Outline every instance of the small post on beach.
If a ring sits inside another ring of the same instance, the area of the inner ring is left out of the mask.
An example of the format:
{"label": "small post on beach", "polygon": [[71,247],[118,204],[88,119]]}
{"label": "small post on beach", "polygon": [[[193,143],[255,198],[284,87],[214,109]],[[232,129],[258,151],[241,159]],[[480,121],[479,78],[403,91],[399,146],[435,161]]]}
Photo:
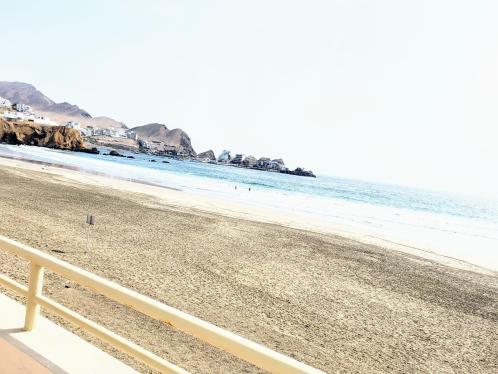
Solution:
{"label": "small post on beach", "polygon": [[87,228],[87,241],[86,250],[88,253],[90,245],[90,243],[89,245],[90,239],[90,226],[96,225],[95,224],[95,216],[93,215],[87,214],[86,223],[88,227]]}
{"label": "small post on beach", "polygon": [[24,331],[31,331],[34,329],[38,317],[40,312],[40,305],[36,301],[36,297],[42,294],[43,285],[44,269],[43,267],[35,263],[31,262],[30,269],[30,273],[28,289],[27,298],[25,320]]}

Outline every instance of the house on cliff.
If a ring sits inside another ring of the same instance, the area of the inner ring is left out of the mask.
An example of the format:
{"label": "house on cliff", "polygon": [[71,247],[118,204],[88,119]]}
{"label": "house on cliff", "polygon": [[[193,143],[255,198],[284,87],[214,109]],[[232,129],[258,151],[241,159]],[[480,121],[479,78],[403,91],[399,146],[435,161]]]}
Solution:
{"label": "house on cliff", "polygon": [[2,114],[2,118],[8,121],[24,120],[24,115],[21,113],[14,111],[7,111]]}
{"label": "house on cliff", "polygon": [[26,113],[30,113],[32,109],[31,110],[31,106],[25,104],[19,103],[15,103],[12,108],[19,112]]}
{"label": "house on cliff", "polygon": [[34,122],[41,125],[47,125],[52,126],[57,125],[57,123],[49,118],[44,116],[43,116],[38,115],[34,116]]}
{"label": "house on cliff", "polygon": [[138,139],[138,135],[135,131],[131,130],[127,130],[129,131],[126,131],[126,136],[129,140],[130,139],[137,141]]}
{"label": "house on cliff", "polygon": [[67,122],[66,126],[67,128],[71,128],[75,129],[80,130],[81,127],[79,122],[75,121],[71,121]]}
{"label": "house on cliff", "polygon": [[0,107],[11,107],[12,105],[12,104],[9,100],[2,97],[0,97]]}
{"label": "house on cliff", "polygon": [[94,135],[93,134],[93,129],[91,128],[81,128],[80,131],[81,135],[86,137]]}

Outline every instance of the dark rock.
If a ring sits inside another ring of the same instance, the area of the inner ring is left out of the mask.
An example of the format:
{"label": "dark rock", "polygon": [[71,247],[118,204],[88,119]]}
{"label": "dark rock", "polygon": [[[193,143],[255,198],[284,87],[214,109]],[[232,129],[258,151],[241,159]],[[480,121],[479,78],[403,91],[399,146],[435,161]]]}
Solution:
{"label": "dark rock", "polygon": [[247,155],[242,162],[243,165],[247,167],[252,167],[256,165],[258,161],[254,156],[250,155]]}
{"label": "dark rock", "polygon": [[316,177],[311,170],[309,171],[306,170],[300,167],[299,167],[294,170],[291,170],[287,168],[280,170],[281,174],[282,173],[299,176],[312,177],[316,178]]}
{"label": "dark rock", "polygon": [[109,153],[110,156],[121,157],[125,157],[125,156],[114,150],[111,150]]}
{"label": "dark rock", "polygon": [[169,164],[170,162],[166,160],[163,160],[162,163],[164,163]]}
{"label": "dark rock", "polygon": [[148,161],[150,162],[158,162],[154,159],[150,160]]}
{"label": "dark rock", "polygon": [[132,159],[136,158],[135,157],[130,155],[128,156],[127,157],[127,158]]}
{"label": "dark rock", "polygon": [[196,153],[192,146],[190,137],[181,129],[175,129],[169,130],[164,124],[156,123],[152,123],[143,126],[139,126],[132,129],[142,141],[146,140],[154,151],[159,151],[163,150],[171,152],[172,149],[179,155],[184,155],[190,157],[195,157]]}
{"label": "dark rock", "polygon": [[196,158],[199,160],[210,160],[208,161],[216,160],[216,158],[214,152],[211,150],[209,150],[198,154]]}
{"label": "dark rock", "polygon": [[93,148],[83,148],[76,151],[86,153],[93,154],[100,154],[99,150],[95,147],[91,147]]}

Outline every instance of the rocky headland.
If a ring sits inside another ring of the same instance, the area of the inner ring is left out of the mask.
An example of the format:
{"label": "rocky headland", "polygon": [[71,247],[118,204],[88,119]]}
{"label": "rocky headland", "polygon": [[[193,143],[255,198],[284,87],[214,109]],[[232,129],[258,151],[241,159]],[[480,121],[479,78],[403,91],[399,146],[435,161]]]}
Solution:
{"label": "rocky headland", "polygon": [[84,152],[92,153],[99,152],[95,149],[86,147],[83,139],[79,131],[63,126],[44,126],[27,122],[10,122],[0,119],[0,142],[15,145],[31,145],[51,148]]}
{"label": "rocky headland", "polygon": [[187,133],[181,129],[177,128],[172,130],[168,129],[166,125],[158,123],[153,123],[145,125],[134,127],[128,133],[134,133],[139,141],[141,150],[160,155],[170,155],[177,156],[194,157],[197,155],[191,143],[191,139]]}

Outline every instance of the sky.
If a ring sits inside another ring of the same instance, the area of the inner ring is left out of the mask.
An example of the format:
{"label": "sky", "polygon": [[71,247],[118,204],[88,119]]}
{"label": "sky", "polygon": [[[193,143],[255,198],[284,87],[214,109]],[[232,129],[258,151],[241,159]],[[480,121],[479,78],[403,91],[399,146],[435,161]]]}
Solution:
{"label": "sky", "polygon": [[76,104],[95,116],[105,115],[126,123],[129,127],[154,122],[164,123],[170,128],[181,128],[189,134],[196,152],[212,149],[218,154],[224,149],[260,157],[283,158],[288,166],[303,166],[321,174],[485,195],[498,195],[498,1],[463,1],[456,0],[406,1],[313,0],[193,1],[18,1],[14,3],[0,0],[4,40],[0,62],[0,80],[29,82],[54,100]]}

